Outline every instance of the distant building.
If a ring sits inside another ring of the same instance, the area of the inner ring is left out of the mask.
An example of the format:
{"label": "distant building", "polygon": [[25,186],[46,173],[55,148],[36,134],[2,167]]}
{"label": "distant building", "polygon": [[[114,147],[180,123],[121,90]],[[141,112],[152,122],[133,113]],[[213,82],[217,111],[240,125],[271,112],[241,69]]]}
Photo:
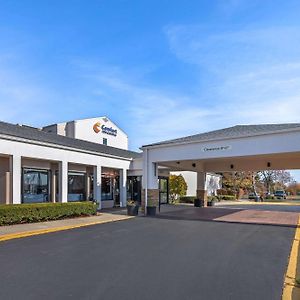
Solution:
{"label": "distant building", "polygon": [[[217,174],[211,173],[207,173],[206,176],[206,182],[205,186],[207,191],[207,196],[217,195],[217,190],[222,188],[222,176]],[[197,184],[197,173],[195,172],[184,171],[180,172],[171,172],[172,174],[177,175],[181,174],[184,178],[186,181],[188,187],[187,192],[187,196],[196,196]]]}

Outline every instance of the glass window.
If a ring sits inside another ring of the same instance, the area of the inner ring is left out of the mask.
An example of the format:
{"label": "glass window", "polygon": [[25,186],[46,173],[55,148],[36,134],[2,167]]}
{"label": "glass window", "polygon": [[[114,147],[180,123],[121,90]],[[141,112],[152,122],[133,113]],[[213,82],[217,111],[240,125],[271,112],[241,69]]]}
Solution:
{"label": "glass window", "polygon": [[23,168],[23,180],[22,203],[35,203],[48,202],[50,198],[49,191],[49,170],[43,170],[31,169]]}
{"label": "glass window", "polygon": [[113,178],[112,176],[102,175],[102,179],[101,186],[102,191],[101,200],[113,200]]}
{"label": "glass window", "polygon": [[167,204],[169,202],[168,197],[169,199],[168,182],[168,178],[161,177],[160,179],[159,177],[159,200],[161,204]]}
{"label": "glass window", "polygon": [[103,138],[103,144],[106,145],[108,144],[107,138]]}
{"label": "glass window", "polygon": [[127,179],[127,200],[133,200],[139,203],[141,203],[141,176],[129,176]]}
{"label": "glass window", "polygon": [[86,197],[86,175],[85,173],[69,172],[68,177],[68,200],[69,202],[78,201],[83,201],[87,200]]}
{"label": "glass window", "polygon": [[168,179],[162,178],[159,180],[159,186],[160,192],[167,193],[168,191]]}

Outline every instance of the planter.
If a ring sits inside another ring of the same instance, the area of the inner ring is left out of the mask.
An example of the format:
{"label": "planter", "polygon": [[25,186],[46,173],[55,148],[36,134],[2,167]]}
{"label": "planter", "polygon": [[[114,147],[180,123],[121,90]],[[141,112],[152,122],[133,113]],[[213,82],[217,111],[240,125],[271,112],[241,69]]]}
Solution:
{"label": "planter", "polygon": [[127,205],[127,215],[132,216],[137,216],[138,214],[139,206],[137,205]]}
{"label": "planter", "polygon": [[204,207],[204,200],[200,199],[195,199],[194,202],[194,207]]}
{"label": "planter", "polygon": [[155,206],[153,207],[148,207],[147,205],[147,216],[155,216],[156,214],[156,207]]}
{"label": "planter", "polygon": [[207,204],[207,206],[211,206],[209,207],[214,206],[215,206],[215,200],[211,200],[213,201],[209,201]]}

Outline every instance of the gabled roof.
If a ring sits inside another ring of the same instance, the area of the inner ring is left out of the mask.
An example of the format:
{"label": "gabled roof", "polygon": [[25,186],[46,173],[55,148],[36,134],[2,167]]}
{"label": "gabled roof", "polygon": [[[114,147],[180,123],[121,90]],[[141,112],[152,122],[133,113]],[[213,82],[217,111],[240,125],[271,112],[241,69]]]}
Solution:
{"label": "gabled roof", "polygon": [[251,125],[239,125],[223,129],[207,132],[175,139],[168,140],[143,146],[144,147],[156,146],[172,144],[177,144],[193,142],[200,142],[216,140],[232,138],[239,138],[260,135],[269,134],[277,132],[285,131],[289,130],[298,129],[300,130],[300,123],[289,123],[285,124],[273,124]]}
{"label": "gabled roof", "polygon": [[108,146],[91,142],[68,137],[42,131],[40,129],[27,126],[16,125],[4,122],[0,122],[0,134],[26,139],[33,141],[46,143],[53,144],[56,146],[68,147],[76,149],[81,150],[100,153],[119,157],[124,158],[136,158],[141,156],[141,153],[126,150]]}

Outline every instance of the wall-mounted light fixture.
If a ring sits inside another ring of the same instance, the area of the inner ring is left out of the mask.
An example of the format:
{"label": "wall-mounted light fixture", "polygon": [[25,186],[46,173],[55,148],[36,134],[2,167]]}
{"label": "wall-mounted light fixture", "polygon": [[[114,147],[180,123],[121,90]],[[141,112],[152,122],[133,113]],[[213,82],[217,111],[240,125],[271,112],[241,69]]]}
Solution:
{"label": "wall-mounted light fixture", "polygon": [[179,165],[180,163],[180,161],[178,161],[175,163]]}
{"label": "wall-mounted light fixture", "polygon": [[271,163],[269,161],[267,164],[268,169],[269,168],[271,167]]}
{"label": "wall-mounted light fixture", "polygon": [[234,169],[234,165],[232,163],[230,166],[231,169]]}
{"label": "wall-mounted light fixture", "polygon": [[195,168],[196,167],[196,163],[194,163],[191,165]]}

